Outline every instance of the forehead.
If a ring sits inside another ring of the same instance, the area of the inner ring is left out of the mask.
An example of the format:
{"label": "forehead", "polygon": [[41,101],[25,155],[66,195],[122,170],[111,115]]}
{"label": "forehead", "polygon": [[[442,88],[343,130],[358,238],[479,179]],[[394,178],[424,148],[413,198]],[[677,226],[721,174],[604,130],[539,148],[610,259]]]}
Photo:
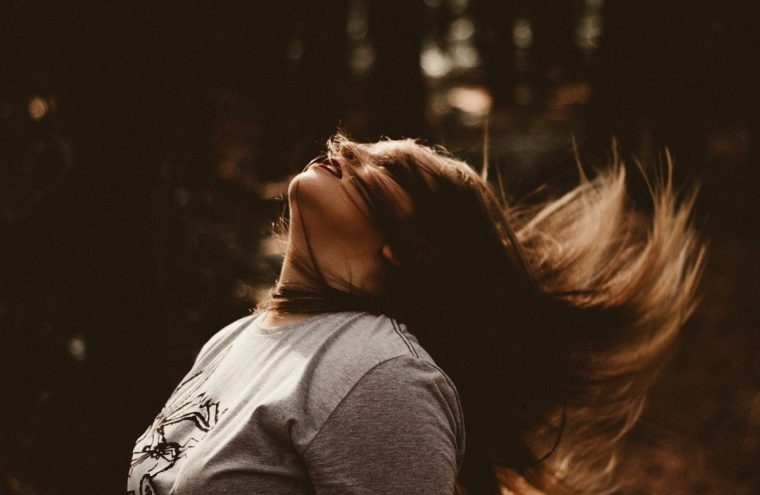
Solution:
{"label": "forehead", "polygon": [[469,165],[448,155],[445,151],[422,145],[410,139],[402,140],[385,140],[367,144],[343,140],[331,143],[328,154],[344,163],[349,174],[355,177],[360,185],[369,189],[368,193],[380,201],[387,199],[396,203],[393,207],[402,209],[405,216],[412,215],[416,203],[433,200],[439,187],[448,185],[458,189],[463,185],[466,189],[478,182],[479,176]]}

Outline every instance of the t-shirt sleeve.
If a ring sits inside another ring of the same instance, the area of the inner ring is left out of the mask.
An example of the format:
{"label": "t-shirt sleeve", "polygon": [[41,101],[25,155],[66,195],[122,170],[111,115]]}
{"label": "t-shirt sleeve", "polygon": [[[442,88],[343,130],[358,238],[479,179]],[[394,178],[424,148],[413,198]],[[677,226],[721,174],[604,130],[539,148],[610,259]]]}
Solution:
{"label": "t-shirt sleeve", "polygon": [[456,391],[447,377],[435,366],[417,357],[401,356],[381,363],[365,374],[333,412],[303,454],[317,495],[338,494],[423,494],[453,494],[456,477],[464,450],[464,433],[461,411]]}

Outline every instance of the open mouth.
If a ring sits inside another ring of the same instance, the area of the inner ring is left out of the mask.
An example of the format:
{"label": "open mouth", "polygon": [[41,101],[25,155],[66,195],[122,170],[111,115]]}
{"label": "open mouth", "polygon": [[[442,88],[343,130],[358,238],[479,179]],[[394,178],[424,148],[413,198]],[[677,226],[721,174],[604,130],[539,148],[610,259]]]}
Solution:
{"label": "open mouth", "polygon": [[325,169],[338,178],[342,178],[342,171],[340,165],[336,163],[332,162],[322,162],[316,164],[316,165]]}

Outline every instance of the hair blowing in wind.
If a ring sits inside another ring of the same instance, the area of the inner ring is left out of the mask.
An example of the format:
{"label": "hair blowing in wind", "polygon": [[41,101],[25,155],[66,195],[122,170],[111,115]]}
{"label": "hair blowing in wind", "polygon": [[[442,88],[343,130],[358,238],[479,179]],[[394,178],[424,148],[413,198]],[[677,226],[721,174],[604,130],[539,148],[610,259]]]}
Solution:
{"label": "hair blowing in wind", "polygon": [[[577,350],[568,358],[567,401],[547,415],[547,425],[564,424],[561,440],[552,454],[525,474],[550,492],[603,493],[614,489],[616,453],[625,434],[632,428],[643,408],[646,394],[672,349],[680,329],[695,307],[697,286],[706,250],[692,227],[691,215],[695,194],[691,192],[680,204],[672,185],[672,165],[668,155],[666,175],[650,185],[652,206],[650,215],[632,210],[626,195],[626,168],[617,160],[591,180],[582,175],[580,185],[561,197],[538,207],[512,210],[510,214],[517,226],[517,239],[541,290],[576,309],[572,321],[576,331],[584,335]],[[544,426],[527,433],[527,438],[538,443],[555,434],[556,428]]]}
{"label": "hair blowing in wind", "polygon": [[[674,346],[680,329],[694,308],[705,249],[692,224],[693,192],[680,199],[673,189],[669,160],[666,174],[650,183],[652,207],[645,214],[635,209],[626,195],[626,168],[617,157],[591,179],[581,174],[580,183],[566,194],[533,205],[509,204],[479,173],[441,148],[426,147],[410,139],[361,144],[338,134],[328,144],[327,156],[353,175],[356,185],[399,262],[388,265],[381,290],[371,293],[328,283],[315,258],[298,260],[299,266],[312,274],[313,286],[278,286],[263,306],[286,312],[358,309],[384,313],[406,324],[458,387],[465,418],[467,450],[459,479],[459,492],[472,495],[495,494],[504,486],[514,493],[528,493],[529,486],[547,493],[597,494],[614,491],[616,455],[624,438],[640,416],[647,393]],[[394,197],[361,172],[370,166],[389,174],[411,200],[412,210],[400,209]]]}

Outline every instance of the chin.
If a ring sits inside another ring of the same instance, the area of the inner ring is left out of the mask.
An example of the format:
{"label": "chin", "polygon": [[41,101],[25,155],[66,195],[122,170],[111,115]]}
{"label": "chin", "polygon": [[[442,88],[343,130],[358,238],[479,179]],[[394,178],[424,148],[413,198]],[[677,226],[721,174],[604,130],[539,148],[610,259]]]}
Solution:
{"label": "chin", "polygon": [[318,208],[323,208],[328,204],[332,205],[340,198],[344,195],[339,181],[328,172],[319,170],[314,167],[310,167],[309,169],[296,175],[291,181],[288,187],[288,198],[291,205],[296,202],[301,206],[313,205]]}
{"label": "chin", "polygon": [[294,190],[299,187],[298,184],[299,181],[302,173],[301,174],[295,175],[291,180],[288,186],[287,193],[289,199],[292,198]]}

